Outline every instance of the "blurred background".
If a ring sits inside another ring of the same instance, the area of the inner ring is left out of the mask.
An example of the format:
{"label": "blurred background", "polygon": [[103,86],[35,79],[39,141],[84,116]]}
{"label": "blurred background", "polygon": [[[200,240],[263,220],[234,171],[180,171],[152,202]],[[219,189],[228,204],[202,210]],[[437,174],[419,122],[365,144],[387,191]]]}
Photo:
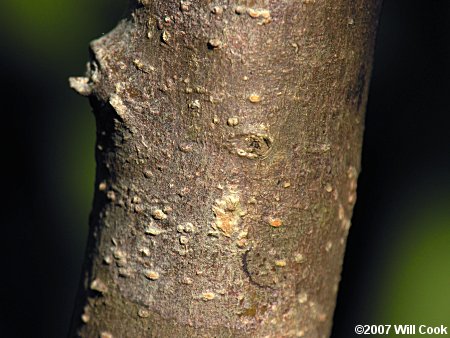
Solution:
{"label": "blurred background", "polygon": [[[1,242],[0,337],[66,337],[83,259],[89,213],[93,194],[95,125],[88,101],[70,91],[67,80],[68,76],[84,74],[89,42],[113,28],[126,9],[126,1],[88,0],[1,0],[0,5],[0,39],[1,113],[6,119],[2,133],[2,189]],[[450,325],[450,2],[446,0],[385,0],[380,23],[367,115],[363,155],[363,170],[359,179],[358,194],[334,320],[333,338],[353,337],[354,324],[401,324]]]}

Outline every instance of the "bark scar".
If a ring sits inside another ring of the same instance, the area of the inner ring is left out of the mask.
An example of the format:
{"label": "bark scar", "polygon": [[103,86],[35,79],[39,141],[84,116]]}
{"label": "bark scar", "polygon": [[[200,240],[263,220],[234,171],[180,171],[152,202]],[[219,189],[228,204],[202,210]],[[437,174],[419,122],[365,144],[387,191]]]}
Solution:
{"label": "bark scar", "polygon": [[248,264],[247,260],[249,252],[253,249],[252,248],[248,248],[250,249],[246,250],[242,257],[242,268],[248,278],[250,283],[260,288],[269,289],[273,290],[273,288],[269,286],[261,284],[254,280],[251,273],[248,269]]}

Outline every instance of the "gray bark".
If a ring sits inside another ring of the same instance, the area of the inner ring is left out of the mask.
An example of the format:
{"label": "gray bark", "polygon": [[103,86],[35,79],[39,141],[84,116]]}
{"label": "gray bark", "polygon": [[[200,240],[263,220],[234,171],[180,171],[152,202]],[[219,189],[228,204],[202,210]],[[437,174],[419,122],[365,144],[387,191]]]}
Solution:
{"label": "gray bark", "polygon": [[91,43],[92,57],[86,77],[71,78],[71,86],[82,95],[89,96],[97,121],[97,162],[96,189],[83,279],[70,336],[90,337],[327,337],[330,333],[345,244],[356,195],[364,117],[379,4],[377,0],[229,1],[207,1],[141,0],[141,4],[131,4],[128,16],[110,33]]}

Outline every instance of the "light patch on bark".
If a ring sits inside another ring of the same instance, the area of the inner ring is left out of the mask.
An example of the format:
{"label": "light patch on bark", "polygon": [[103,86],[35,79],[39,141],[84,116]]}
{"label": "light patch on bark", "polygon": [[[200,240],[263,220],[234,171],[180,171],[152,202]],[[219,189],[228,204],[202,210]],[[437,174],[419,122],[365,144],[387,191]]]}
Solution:
{"label": "light patch on bark", "polygon": [[127,118],[128,114],[128,109],[125,105],[120,97],[116,94],[112,94],[109,99],[109,102],[111,105],[115,110],[120,117],[124,120]]}
{"label": "light patch on bark", "polygon": [[92,88],[89,82],[90,79],[86,77],[70,77],[69,80],[70,87],[76,91],[78,93],[83,96],[88,96],[92,94]]}
{"label": "light patch on bark", "polygon": [[241,221],[241,217],[247,213],[242,208],[239,195],[235,192],[231,191],[224,195],[221,199],[217,199],[212,207],[212,210],[215,216],[215,224],[222,232],[225,236],[230,237],[235,231],[237,227]]}

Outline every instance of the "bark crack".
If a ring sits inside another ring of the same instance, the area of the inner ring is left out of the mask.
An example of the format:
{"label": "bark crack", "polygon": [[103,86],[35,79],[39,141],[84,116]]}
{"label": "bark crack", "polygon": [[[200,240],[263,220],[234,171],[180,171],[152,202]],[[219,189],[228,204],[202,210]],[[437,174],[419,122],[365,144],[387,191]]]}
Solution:
{"label": "bark crack", "polygon": [[249,252],[253,249],[252,248],[248,248],[250,249],[246,250],[242,257],[242,268],[245,273],[247,276],[251,284],[256,286],[260,288],[269,289],[273,290],[273,288],[267,285],[265,285],[261,284],[254,280],[251,273],[248,269],[248,264],[247,260]]}

